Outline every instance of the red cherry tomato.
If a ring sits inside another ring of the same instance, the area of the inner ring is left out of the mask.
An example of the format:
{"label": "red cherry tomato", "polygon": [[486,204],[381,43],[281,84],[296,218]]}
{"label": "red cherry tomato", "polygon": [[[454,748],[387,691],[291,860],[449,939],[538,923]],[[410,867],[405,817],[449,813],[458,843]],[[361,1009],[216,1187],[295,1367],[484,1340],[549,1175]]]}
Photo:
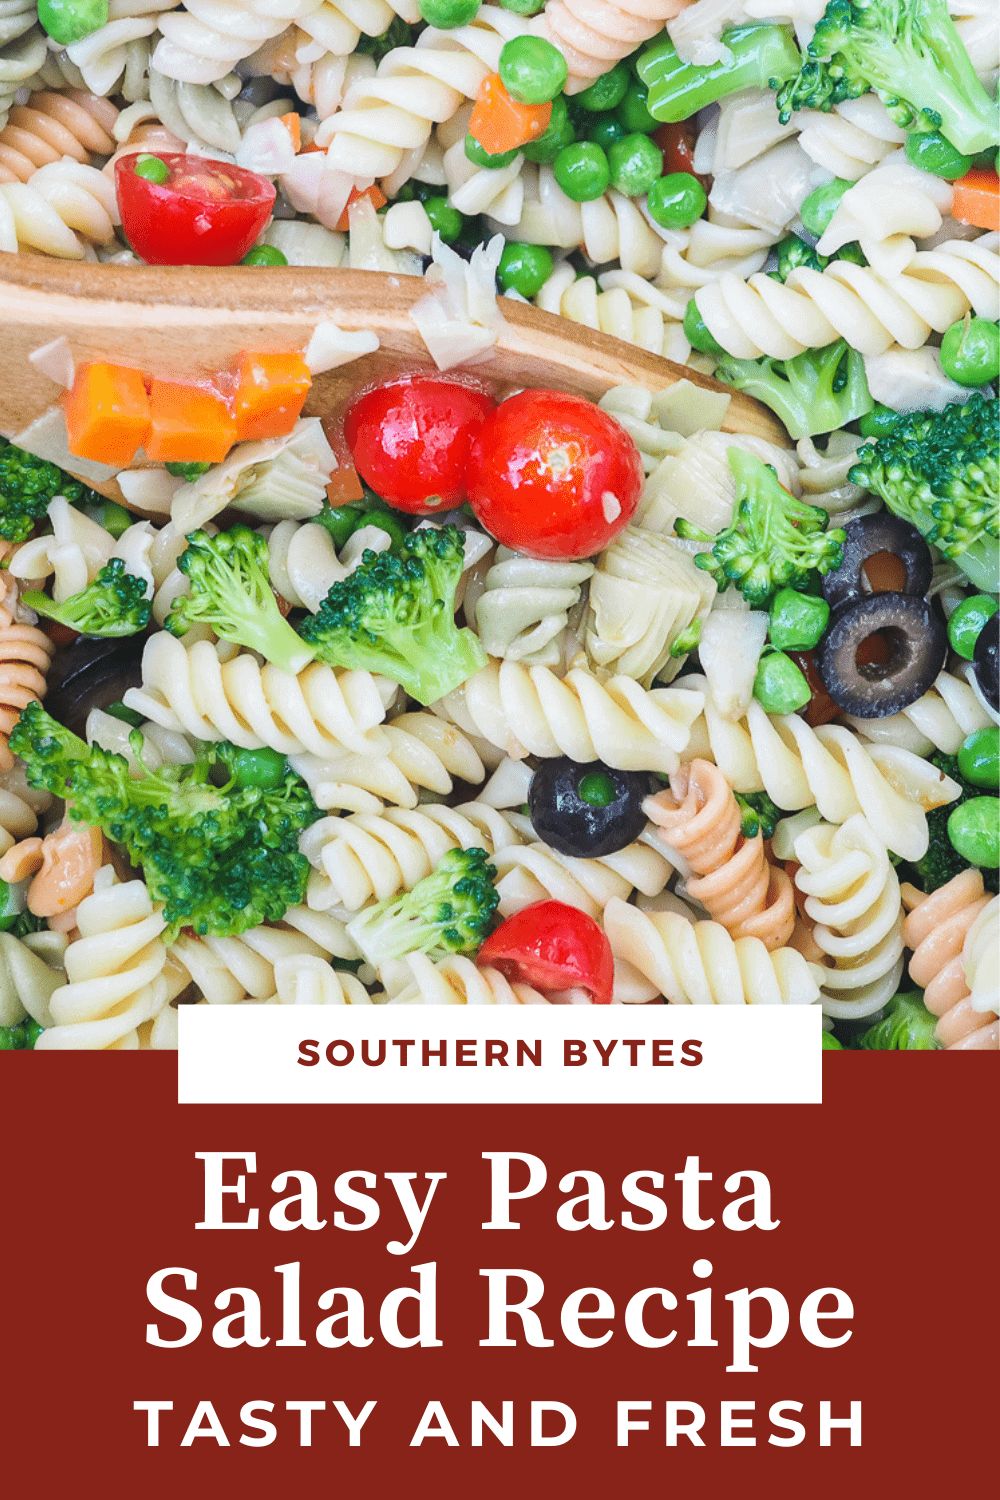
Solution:
{"label": "red cherry tomato", "polygon": [[544,992],[581,988],[590,992],[594,1004],[611,1004],[614,978],[614,963],[609,941],[598,923],[580,910],[557,901],[536,902],[504,921],[480,948],[476,963],[497,968],[509,981],[524,983]]}
{"label": "red cherry tomato", "polygon": [[473,444],[466,476],[467,496],[478,519],[499,542],[529,556],[546,559],[582,559],[604,549],[630,520],[637,506],[643,483],[642,461],[633,440],[615,420],[589,401],[562,392],[527,390],[507,399],[489,415]]}
{"label": "red cherry tomato", "polygon": [[693,120],[662,124],[654,133],[652,138],[663,153],[663,175],[669,175],[679,172],[685,172],[695,176],[693,151],[695,134]]}
{"label": "red cherry tomato", "polygon": [[462,504],[465,498],[464,477],[470,446],[494,404],[486,393],[461,383],[434,377],[417,376],[383,385],[357,399],[345,413],[344,433],[355,464],[363,479],[392,507],[414,514],[428,514]]}
{"label": "red cherry tomato", "polygon": [[232,265],[242,259],[267,223],[276,197],[274,185],[254,172],[227,163],[180,153],[157,153],[171,174],[163,185],[148,180],[134,171],[140,153],[123,156],[115,163],[115,181],[118,205],[125,234],[136,253],[149,263],[160,265]]}

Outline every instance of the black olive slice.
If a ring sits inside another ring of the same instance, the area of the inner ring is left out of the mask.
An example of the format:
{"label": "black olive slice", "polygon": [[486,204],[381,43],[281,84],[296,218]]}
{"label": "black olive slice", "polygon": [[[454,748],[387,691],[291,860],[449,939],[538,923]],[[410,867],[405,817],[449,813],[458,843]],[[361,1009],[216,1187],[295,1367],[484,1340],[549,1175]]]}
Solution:
{"label": "black olive slice", "polygon": [[976,641],[973,662],[973,668],[979,688],[984,698],[994,711],[1000,713],[1000,684],[997,679],[1000,674],[1000,615],[995,613],[984,625]]}
{"label": "black olive slice", "polygon": [[[814,655],[818,673],[831,698],[842,710],[861,718],[882,718],[896,713],[913,703],[929,689],[944,666],[947,648],[946,628],[925,600],[903,593],[883,592],[859,597],[838,606]],[[858,665],[857,654],[864,641],[878,633],[890,653],[887,661]]]}
{"label": "black olive slice", "polygon": [[80,638],[71,645],[58,651],[49,672],[44,704],[46,711],[77,735],[84,737],[86,718],[92,708],[104,708],[121,699],[127,688],[141,685],[141,661],[146,635],[140,634],[124,638]]}
{"label": "black olive slice", "polygon": [[890,553],[900,560],[905,570],[905,580],[899,592],[908,595],[925,596],[931,584],[932,560],[928,545],[915,527],[887,511],[858,518],[847,523],[844,529],[846,534],[841,565],[837,570],[826,575],[822,581],[823,596],[831,608],[859,596],[869,596],[874,592],[864,572],[865,561],[880,553]]}
{"label": "black olive slice", "polygon": [[537,836],[559,853],[573,857],[598,857],[616,852],[634,841],[647,823],[641,806],[651,787],[650,775],[613,769],[598,761],[581,764],[564,757],[542,761],[532,778],[528,796],[529,815]]}

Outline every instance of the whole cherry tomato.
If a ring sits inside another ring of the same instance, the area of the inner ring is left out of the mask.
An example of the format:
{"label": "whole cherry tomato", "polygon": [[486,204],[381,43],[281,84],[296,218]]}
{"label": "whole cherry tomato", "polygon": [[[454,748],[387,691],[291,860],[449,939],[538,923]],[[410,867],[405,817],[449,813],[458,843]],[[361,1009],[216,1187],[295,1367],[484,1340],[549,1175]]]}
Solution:
{"label": "whole cherry tomato", "polygon": [[499,542],[526,555],[544,559],[581,559],[603,550],[628,523],[637,507],[643,483],[642,461],[633,440],[615,420],[591,402],[559,391],[525,390],[505,401],[487,418],[473,444],[466,474],[467,496],[478,519]]}
{"label": "whole cherry tomato", "polygon": [[232,164],[181,153],[162,152],[157,154],[135,153],[119,158],[115,165],[115,185],[123,229],[133,249],[143,260],[156,265],[233,265],[245,255],[269,219],[275,198],[274,184],[255,173]]}
{"label": "whole cherry tomato", "polygon": [[497,968],[509,981],[527,984],[544,993],[579,988],[589,991],[594,1004],[611,1004],[614,978],[614,962],[608,938],[596,921],[576,908],[554,900],[533,903],[502,923],[480,948],[476,963]]}
{"label": "whole cherry tomato", "polygon": [[360,397],[349,407],[344,420],[345,437],[359,474],[392,507],[414,514],[427,514],[461,505],[465,498],[464,476],[471,444],[494,405],[492,398],[473,387],[443,378],[416,376],[382,385]]}

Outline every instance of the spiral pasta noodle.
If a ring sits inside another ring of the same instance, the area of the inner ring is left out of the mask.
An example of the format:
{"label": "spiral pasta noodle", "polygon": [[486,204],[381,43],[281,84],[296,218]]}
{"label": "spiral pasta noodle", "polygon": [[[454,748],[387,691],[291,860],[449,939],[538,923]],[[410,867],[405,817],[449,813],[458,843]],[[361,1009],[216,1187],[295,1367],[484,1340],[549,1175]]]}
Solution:
{"label": "spiral pasta noodle", "polygon": [[331,915],[301,906],[288,909],[281,926],[261,925],[235,937],[197,937],[182,934],[170,947],[171,959],[181,966],[185,975],[209,1004],[234,1004],[246,997],[262,1002],[283,991],[294,994],[299,986],[291,966],[304,959],[317,960],[329,969],[331,957],[352,960],[359,956],[342,923]]}
{"label": "spiral pasta noodle", "polygon": [[926,852],[929,840],[926,812],[955,800],[961,791],[957,784],[919,756],[895,746],[880,746],[863,742],[852,730],[831,723],[814,729],[796,715],[768,715],[756,700],[751,700],[745,719],[736,724],[723,718],[712,702],[707,680],[698,676],[683,679],[704,690],[706,702],[703,715],[692,727],[685,759],[710,758],[716,763],[735,792],[765,791],[779,808],[792,811],[816,805],[823,820],[838,825],[862,811],[878,839],[890,850],[906,860],[918,860]]}
{"label": "spiral pasta noodle", "polygon": [[558,246],[565,249],[582,248],[590,260],[598,265],[618,260],[623,270],[642,276],[653,276],[661,268],[667,231],[656,229],[644,216],[638,203],[612,189],[600,197],[581,203],[573,202],[559,186],[551,166],[544,165],[536,169],[525,165],[520,178],[524,196],[519,222],[511,229],[508,237],[519,242]]}
{"label": "spiral pasta noodle", "polygon": [[967,682],[944,670],[928,691],[898,714],[879,719],[862,719],[844,714],[844,720],[870,742],[896,745],[924,756],[935,749],[949,755],[956,756],[965,739],[977,730],[989,727],[993,722]]}
{"label": "spiral pasta noodle", "polygon": [[46,686],[46,677],[55,648],[47,635],[36,627],[14,623],[0,627],[0,772],[9,771],[15,763],[8,746],[9,736],[22,711],[29,703],[42,700]]}
{"label": "spiral pasta noodle", "polygon": [[903,968],[903,918],[899,882],[885,848],[863,815],[857,813],[839,828],[820,822],[795,837],[794,853],[800,867],[795,873],[795,884],[805,897],[805,913],[813,925],[811,937],[828,961],[822,982],[822,1002],[825,1014],[841,1019],[869,1016],[896,993]]}
{"label": "spiral pasta noodle", "polygon": [[783,360],[842,338],[864,354],[880,354],[896,344],[908,349],[922,348],[932,332],[942,333],[970,309],[993,322],[1000,314],[1000,262],[993,233],[974,241],[949,240],[932,250],[917,252],[901,274],[883,277],[874,268],[836,259],[822,271],[796,266],[785,283],[758,273],[745,280],[729,273],[695,292],[695,302],[711,334],[728,353],[737,357],[754,359],[766,354]]}
{"label": "spiral pasta noodle", "polygon": [[698,289],[716,281],[726,274],[747,277],[761,269],[766,262],[774,237],[771,231],[750,225],[716,222],[709,209],[709,217],[700,219],[688,230],[665,232],[659,268],[655,275],[655,285],[666,293],[677,291],[685,295],[685,301]]}
{"label": "spiral pasta noodle", "polygon": [[[924,989],[924,1004],[939,1018],[934,1037],[948,1050],[997,1050],[1000,1046],[1000,1028],[991,1011],[975,1009],[966,978],[963,952],[967,936],[991,903],[978,870],[967,869],[927,897],[909,885],[902,891],[905,904],[912,908],[903,925],[904,941],[913,951],[909,966],[910,979]],[[992,977],[994,994],[998,980],[995,971]]]}
{"label": "spiral pasta noodle", "polygon": [[915,239],[927,239],[941,228],[944,216],[950,214],[953,197],[952,185],[910,164],[902,148],[886,158],[844,193],[816,248],[820,254],[830,256],[847,244],[857,241],[870,265],[881,274],[890,276],[904,269],[916,252]]}
{"label": "spiral pasta noodle", "polygon": [[681,328],[685,305],[660,292],[647,281],[633,273],[607,272],[597,280],[592,277],[579,277],[571,264],[558,265],[534,299],[536,306],[588,327],[599,330],[658,355],[683,363],[691,350]]}
{"label": "spiral pasta noodle", "polygon": [[89,244],[109,245],[116,243],[115,226],[120,222],[113,184],[96,168],[69,160],[60,160],[37,169],[28,182],[0,182],[0,250],[15,254],[21,245],[60,258],[81,260],[86,258]]}
{"label": "spiral pasta noodle", "polygon": [[619,770],[655,770],[669,775],[676,769],[704,700],[701,692],[670,688],[645,690],[631,678],[613,677],[603,683],[582,666],[573,668],[561,679],[546,667],[526,667],[517,661],[493,661],[435,707],[468,733],[479,735],[515,759],[531,754],[547,757],[565,755],[581,764],[598,759]]}
{"label": "spiral pasta noodle", "polygon": [[0,133],[0,182],[27,182],[37,168],[69,156],[77,162],[88,164],[92,155],[108,155],[115,150],[114,125],[119,112],[107,99],[73,90],[62,92],[39,92],[31,94],[26,104],[14,107],[10,112],[7,124]]}
{"label": "spiral pasta noodle", "polygon": [[595,858],[579,858],[563,855],[540,841],[535,840],[524,845],[511,844],[494,852],[492,861],[497,871],[498,912],[504,919],[539,901],[555,900],[583,911],[599,921],[609,901],[616,898],[625,901],[635,889],[650,897],[660,894],[672,873],[672,867],[663,854],[640,839],[613,854]]}
{"label": "spiral pasta noodle", "polygon": [[0,771],[0,856],[5,855],[14,844],[32,834],[37,824],[38,816],[51,805],[52,798],[47,792],[29,787],[23,765],[19,760],[7,769]]}
{"label": "spiral pasta noodle", "polygon": [[646,800],[644,807],[667,847],[680,853],[696,874],[686,882],[689,895],[702,903],[710,916],[736,937],[758,937],[770,951],[786,945],[793,931],[795,912],[791,881],[785,871],[767,860],[760,832],[748,841],[740,832],[741,813],[732,791],[718,767],[697,759],[672,775],[670,789]]}
{"label": "spiral pasta noodle", "polygon": [[841,102],[829,113],[802,110],[795,117],[799,132],[798,140],[801,147],[812,160],[838,178],[853,181],[860,179],[897,147],[905,142],[907,133],[894,124],[884,104],[872,93]]}
{"label": "spiral pasta noodle", "polygon": [[473,801],[454,807],[426,803],[417,809],[391,808],[379,814],[355,814],[346,818],[327,818],[313,824],[300,838],[300,848],[313,866],[306,897],[310,909],[324,911],[336,906],[355,912],[373,900],[379,902],[412,888],[435,869],[443,855],[456,848],[482,848],[492,856],[521,839],[500,811]]}
{"label": "spiral pasta noodle", "polygon": [[568,94],[581,90],[661,30],[664,24],[682,10],[689,0],[626,0],[621,5],[604,0],[548,0],[536,25],[537,32],[558,47],[566,58],[569,70]]}
{"label": "spiral pasta noodle", "polygon": [[346,812],[381,813],[384,802],[411,809],[418,805],[418,789],[441,797],[451,793],[456,779],[474,786],[485,779],[486,771],[477,749],[459,729],[430,713],[418,712],[400,715],[382,727],[388,750],[382,755],[360,755],[347,753],[335,759],[322,760],[312,755],[293,756],[289,764],[307,783],[318,808]]}
{"label": "spiral pasta noodle", "polygon": [[404,961],[410,979],[387,1000],[392,1005],[420,1004],[478,1005],[545,1004],[549,1003],[543,995],[526,984],[508,982],[498,970],[488,966],[479,967],[469,959],[460,955],[453,955],[436,963],[423,954],[413,953]]}
{"label": "spiral pasta noodle", "polygon": [[6,124],[10,108],[18,91],[32,80],[47,59],[46,37],[37,24],[37,0],[15,0],[15,8],[0,24],[0,129]]}
{"label": "spiral pasta noodle", "polygon": [[358,753],[382,752],[385,742],[376,729],[385,715],[382,681],[363,671],[341,671],[313,662],[294,677],[271,664],[261,667],[251,654],[241,652],[223,662],[221,652],[205,640],[188,647],[164,630],[151,635],[143,652],[142,687],[127,690],[123,702],[155,723],[209,741],[228,740],[246,749],[270,748],[287,755],[310,753],[321,756],[348,750]]}
{"label": "spiral pasta noodle", "polygon": [[666,1001],[677,1004],[812,1004],[818,999],[820,971],[793,948],[783,947],[770,952],[759,939],[751,937],[733,938],[721,924],[710,921],[694,922],[674,911],[648,912],[613,898],[604,910],[604,925],[617,965],[621,965],[623,984],[634,973],[653,984]]}

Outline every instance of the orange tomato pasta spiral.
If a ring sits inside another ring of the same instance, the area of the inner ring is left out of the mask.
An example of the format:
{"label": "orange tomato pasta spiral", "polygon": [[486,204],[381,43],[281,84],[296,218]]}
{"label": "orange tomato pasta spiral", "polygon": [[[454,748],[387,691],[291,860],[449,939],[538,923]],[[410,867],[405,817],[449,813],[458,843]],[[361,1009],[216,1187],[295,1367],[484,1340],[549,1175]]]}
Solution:
{"label": "orange tomato pasta spiral", "polygon": [[662,840],[686,859],[697,877],[687,880],[688,893],[703,904],[711,916],[735,937],[757,937],[771,951],[786,945],[793,931],[795,912],[793,885],[786,872],[768,861],[760,833],[748,840],[740,834],[741,814],[731,787],[717,765],[697,759],[679,769],[670,779],[670,789],[647,799],[644,809],[659,829]]}
{"label": "orange tomato pasta spiral", "polygon": [[979,870],[967,869],[927,897],[910,885],[902,886],[903,903],[911,910],[903,926],[904,943],[914,951],[909,966],[910,979],[924,990],[924,1003],[939,1019],[934,1035],[946,1050],[1000,1050],[1000,1024],[991,1012],[978,1012],[972,1006],[963,961],[963,949],[967,934],[990,901]]}
{"label": "orange tomato pasta spiral", "polygon": [[67,90],[63,92],[38,92],[31,94],[26,104],[11,108],[6,126],[0,134],[0,182],[27,182],[36,169],[69,157],[82,164],[89,164],[93,155],[106,156],[114,152],[116,145],[112,130],[119,111],[109,100],[78,90]]}
{"label": "orange tomato pasta spiral", "polygon": [[42,631],[32,626],[9,623],[11,601],[5,596],[0,607],[0,772],[12,769],[14,759],[7,745],[8,738],[23,709],[31,702],[41,700],[46,688],[46,675],[54,649],[52,642]]}

